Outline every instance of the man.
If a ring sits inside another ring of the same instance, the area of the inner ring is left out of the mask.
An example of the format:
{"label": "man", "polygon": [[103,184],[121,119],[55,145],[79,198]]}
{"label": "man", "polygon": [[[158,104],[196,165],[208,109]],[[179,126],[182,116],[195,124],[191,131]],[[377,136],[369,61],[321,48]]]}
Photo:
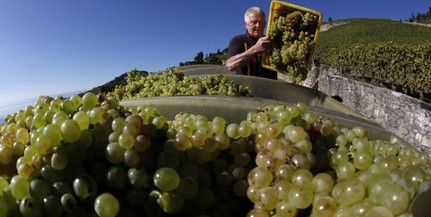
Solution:
{"label": "man", "polygon": [[277,79],[277,72],[267,69],[262,67],[261,63],[262,57],[262,53],[268,50],[271,46],[271,42],[268,37],[263,35],[266,23],[265,14],[259,7],[251,7],[244,13],[244,22],[246,30],[245,34],[238,35],[231,39],[229,43],[226,66],[230,71],[234,71],[238,74],[263,77],[273,79]]}

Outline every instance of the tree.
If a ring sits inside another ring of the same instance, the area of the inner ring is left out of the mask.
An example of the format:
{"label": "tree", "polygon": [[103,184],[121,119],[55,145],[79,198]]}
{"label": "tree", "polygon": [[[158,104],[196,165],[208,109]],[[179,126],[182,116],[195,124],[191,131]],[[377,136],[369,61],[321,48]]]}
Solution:
{"label": "tree", "polygon": [[195,56],[194,61],[198,63],[202,63],[204,59],[204,54],[201,50],[201,52],[197,53],[196,58]]}
{"label": "tree", "polygon": [[329,17],[328,22],[328,23],[332,25],[332,17]]}

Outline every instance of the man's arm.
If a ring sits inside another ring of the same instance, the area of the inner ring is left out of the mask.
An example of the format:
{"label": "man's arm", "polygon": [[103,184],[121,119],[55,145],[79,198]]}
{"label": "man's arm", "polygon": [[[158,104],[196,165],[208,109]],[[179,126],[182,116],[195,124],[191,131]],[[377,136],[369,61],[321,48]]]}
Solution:
{"label": "man's arm", "polygon": [[258,40],[256,44],[252,46],[247,50],[241,53],[239,53],[230,57],[229,58],[226,62],[226,66],[228,70],[233,71],[234,71],[242,67],[248,63],[253,57],[260,53],[262,53],[268,49],[270,45],[270,41],[268,37],[263,37]]}
{"label": "man's arm", "polygon": [[235,71],[240,68],[247,64],[256,54],[255,48],[254,50],[253,48],[254,46],[244,52],[238,54],[230,57],[226,62],[226,66],[229,71]]}

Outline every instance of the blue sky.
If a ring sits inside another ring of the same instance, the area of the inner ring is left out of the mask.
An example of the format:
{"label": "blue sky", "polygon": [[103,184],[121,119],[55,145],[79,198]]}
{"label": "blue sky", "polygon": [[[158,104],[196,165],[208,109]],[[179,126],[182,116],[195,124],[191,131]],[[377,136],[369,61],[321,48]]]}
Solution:
{"label": "blue sky", "polygon": [[[0,107],[41,95],[55,95],[61,93],[86,90],[105,83],[127,71],[134,69],[150,71],[162,70],[194,58],[198,52],[210,53],[227,47],[229,39],[234,35],[245,32],[243,24],[243,13],[250,6],[260,6],[264,11],[269,12],[270,0],[95,0],[0,0]],[[425,0],[291,0],[290,3],[316,10],[322,12],[324,22],[330,17],[334,20],[349,18],[373,18],[408,19],[412,14],[425,13],[431,5],[431,1]]]}

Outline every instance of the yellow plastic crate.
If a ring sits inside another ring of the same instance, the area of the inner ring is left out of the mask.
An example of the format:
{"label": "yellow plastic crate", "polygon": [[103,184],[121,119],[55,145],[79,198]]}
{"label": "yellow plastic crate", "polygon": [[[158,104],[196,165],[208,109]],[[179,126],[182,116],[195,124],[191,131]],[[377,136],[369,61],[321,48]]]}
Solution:
{"label": "yellow plastic crate", "polygon": [[[315,45],[316,45],[322,20],[322,14],[318,11],[296,5],[290,3],[277,0],[272,0],[268,17],[268,23],[266,31],[266,36],[271,36],[270,28],[276,21],[280,16],[285,16],[296,11],[298,11],[304,14],[308,12],[313,15],[317,16],[317,23],[315,31],[311,33],[314,34],[314,46],[310,46],[309,53],[307,64],[307,73],[311,68],[312,60],[314,55],[315,49]],[[292,73],[280,67],[276,67],[271,64],[269,58],[272,52],[272,48],[271,50],[263,54],[262,66],[268,69],[287,75],[292,76]],[[275,43],[284,43],[280,40]],[[281,15],[279,11],[283,11]],[[301,80],[305,79],[306,75]]]}

